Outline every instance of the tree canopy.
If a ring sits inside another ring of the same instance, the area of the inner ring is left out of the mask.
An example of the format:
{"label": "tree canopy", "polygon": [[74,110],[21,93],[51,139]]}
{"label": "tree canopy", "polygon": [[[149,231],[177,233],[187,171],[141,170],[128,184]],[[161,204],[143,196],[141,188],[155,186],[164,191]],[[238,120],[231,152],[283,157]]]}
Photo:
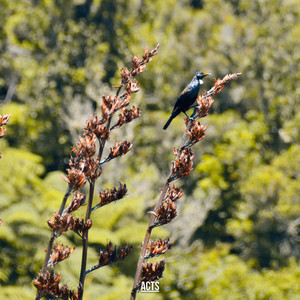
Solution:
{"label": "tree canopy", "polygon": [[[129,299],[139,249],[149,217],[146,212],[152,208],[173,157],[173,148],[178,147],[184,126],[181,115],[175,119],[165,133],[162,129],[179,94],[197,71],[210,72],[215,79],[228,73],[239,72],[244,73],[216,98],[209,115],[205,120],[207,127],[206,138],[195,147],[194,173],[179,182],[185,194],[178,204],[178,215],[174,222],[166,227],[175,246],[167,255],[168,264],[159,295],[148,295],[150,299],[281,299],[297,299],[299,295],[299,247],[296,226],[299,221],[300,167],[300,103],[299,99],[300,65],[300,7],[297,0],[236,0],[224,1],[179,0],[150,1],[70,0],[58,1],[0,0],[0,105],[9,89],[13,89],[13,97],[0,106],[0,114],[12,114],[5,138],[0,140],[0,151],[3,157],[0,161],[0,217],[3,221],[0,231],[0,272],[1,292],[8,299],[23,298],[33,299],[35,292],[32,281],[41,266],[49,232],[47,221],[58,208],[67,184],[60,178],[67,166],[70,150],[89,115],[98,112],[101,96],[114,90],[120,78],[119,69],[130,65],[131,55],[143,52],[144,47],[153,48],[159,41],[160,53],[141,75],[141,91],[132,101],[142,109],[142,117],[134,124],[130,124],[124,129],[134,144],[133,153],[106,168],[98,191],[111,187],[126,178],[129,194],[123,200],[98,212],[96,223],[90,236],[94,251],[89,254],[90,263],[97,259],[97,251],[110,240],[115,243],[129,242],[134,245],[133,255],[119,264],[99,270],[87,279],[86,299]],[[69,285],[75,287],[80,266],[67,261],[60,268]],[[82,247],[76,237],[70,233],[60,241],[71,246]],[[213,84],[213,79],[206,78],[202,92]],[[111,137],[109,146],[122,137],[117,134]],[[168,234],[162,229],[157,236],[164,237]]]}

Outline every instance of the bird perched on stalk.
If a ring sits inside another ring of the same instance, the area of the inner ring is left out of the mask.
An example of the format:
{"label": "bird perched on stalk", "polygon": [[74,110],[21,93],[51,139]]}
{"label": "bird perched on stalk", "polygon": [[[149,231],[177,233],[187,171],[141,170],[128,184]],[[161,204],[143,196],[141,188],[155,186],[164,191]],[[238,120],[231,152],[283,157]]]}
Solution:
{"label": "bird perched on stalk", "polygon": [[176,102],[172,113],[170,117],[163,128],[165,130],[166,130],[173,119],[182,112],[189,118],[189,117],[186,112],[192,105],[195,101],[197,98],[201,84],[203,84],[203,80],[202,79],[206,76],[210,75],[209,73],[201,72],[197,72],[190,83],[189,84],[182,92],[178,98]]}

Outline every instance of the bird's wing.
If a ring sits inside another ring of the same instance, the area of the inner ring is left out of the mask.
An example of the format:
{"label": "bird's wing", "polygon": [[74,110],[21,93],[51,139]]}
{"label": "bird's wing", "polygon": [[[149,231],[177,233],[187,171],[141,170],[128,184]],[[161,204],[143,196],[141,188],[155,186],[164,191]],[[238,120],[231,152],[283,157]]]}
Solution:
{"label": "bird's wing", "polygon": [[191,91],[193,87],[190,85],[188,85],[181,93],[179,96],[179,97],[183,97]]}

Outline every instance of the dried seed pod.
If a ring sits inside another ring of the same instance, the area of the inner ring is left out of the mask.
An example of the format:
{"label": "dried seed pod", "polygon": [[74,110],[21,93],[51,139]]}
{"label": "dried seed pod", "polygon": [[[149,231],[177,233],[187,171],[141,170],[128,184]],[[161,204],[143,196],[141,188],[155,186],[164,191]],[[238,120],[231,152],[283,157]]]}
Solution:
{"label": "dried seed pod", "polygon": [[59,284],[62,277],[58,272],[57,276],[52,269],[50,272],[46,270],[45,272],[38,274],[38,277],[33,281],[34,285],[37,289],[40,297],[49,296],[57,298],[61,298],[66,300],[69,298],[69,294],[70,292],[67,286],[67,285],[60,286]]}
{"label": "dried seed pod", "polygon": [[93,180],[99,177],[102,173],[102,169],[100,168],[98,163],[96,159],[90,157],[85,159],[82,162],[83,167],[83,171],[85,174],[85,176],[91,180]]}
{"label": "dried seed pod", "polygon": [[131,72],[126,68],[124,69],[120,69],[120,71],[122,79],[122,84],[124,84],[128,83],[131,77]]}
{"label": "dried seed pod", "polygon": [[88,273],[107,265],[111,264],[119,260],[123,260],[132,250],[132,246],[128,246],[128,245],[119,249],[117,246],[113,246],[112,242],[109,242],[104,250],[100,250],[99,255],[99,260],[98,264],[86,272]]}
{"label": "dried seed pod", "polygon": [[127,85],[127,86],[126,90],[128,94],[130,94],[135,93],[139,91],[139,81],[138,83],[135,79],[134,82],[130,81],[129,82]]}
{"label": "dried seed pod", "polygon": [[[64,246],[63,244],[59,245],[57,243],[54,249],[53,248],[48,263],[48,267],[52,266],[55,264],[68,258],[70,255],[75,249],[75,247],[71,248],[67,247],[69,246]],[[46,248],[45,250],[47,251]]]}
{"label": "dried seed pod", "polygon": [[111,130],[115,128],[116,127],[120,127],[125,124],[126,124],[139,117],[141,113],[139,108],[137,108],[134,106],[133,105],[132,109],[122,109],[122,114],[119,115],[119,119],[117,123],[111,128]]}
{"label": "dried seed pod", "polygon": [[[172,173],[168,180],[170,182],[174,180],[185,176],[191,173],[192,169],[194,155],[190,148],[184,148],[181,152],[180,156],[174,161],[172,163]],[[178,150],[174,149],[174,154],[177,155],[177,151]]]}
{"label": "dried seed pod", "polygon": [[157,211],[158,212],[149,212],[147,213],[153,214],[156,218],[153,225],[152,224],[152,228],[157,227],[170,222],[177,216],[176,207],[175,203],[173,202],[168,198],[166,198],[162,203]]}
{"label": "dried seed pod", "polygon": [[91,157],[95,154],[96,148],[96,136],[93,134],[89,134],[91,135],[87,135],[84,137],[80,137],[79,135],[79,142],[77,143],[78,149],[78,151],[73,145],[72,149],[72,152],[78,157]]}
{"label": "dried seed pod", "polygon": [[63,176],[63,179],[68,182],[71,189],[77,190],[81,188],[85,185],[86,181],[86,178],[84,173],[80,170],[76,169],[73,167],[71,169],[67,169],[68,175],[67,177]]}
{"label": "dried seed pod", "polygon": [[142,269],[141,278],[141,282],[145,282],[158,280],[158,279],[162,278],[163,273],[165,266],[165,261],[162,259],[158,264],[157,260],[154,264],[150,262],[146,263],[143,264]]}
{"label": "dried seed pod", "polygon": [[132,64],[133,68],[137,68],[138,67],[141,60],[138,56],[133,56],[132,59]]}
{"label": "dried seed pod", "polygon": [[210,96],[206,97],[198,96],[197,101],[197,116],[198,118],[202,118],[206,116],[207,116],[209,110],[214,101],[212,97]]}
{"label": "dried seed pod", "polygon": [[62,233],[73,229],[74,222],[74,218],[72,215],[68,214],[60,215],[56,212],[54,214],[54,219],[52,220],[49,219],[48,222],[49,227],[53,229],[56,233],[57,235]]}
{"label": "dried seed pod", "polygon": [[186,143],[185,147],[189,147],[193,145],[201,140],[205,137],[205,132],[207,128],[207,126],[203,125],[196,121],[193,121],[188,127],[189,121],[190,120],[185,119],[185,123],[188,128],[186,131],[190,138],[188,142]]}
{"label": "dried seed pod", "polygon": [[93,209],[98,208],[105,205],[118,200],[122,199],[126,194],[128,190],[127,189],[126,184],[120,184],[119,188],[114,188],[110,190],[106,189],[106,190],[99,193],[100,201]]}
{"label": "dried seed pod", "polygon": [[171,187],[169,186],[165,196],[165,199],[168,198],[173,202],[174,202],[178,199],[182,197],[184,193],[182,189],[177,187],[174,185]]}
{"label": "dried seed pod", "polygon": [[70,214],[71,212],[75,211],[81,206],[85,203],[86,196],[79,192],[76,192],[71,202],[68,206],[64,211],[62,215],[66,214]]}
{"label": "dried seed pod", "polygon": [[172,245],[170,243],[169,239],[163,240],[159,239],[159,240],[152,241],[148,243],[146,250],[145,259],[146,259],[163,254],[169,249],[170,249]]}
{"label": "dried seed pod", "polygon": [[89,133],[94,133],[98,139],[105,140],[107,140],[109,137],[109,129],[106,128],[103,124],[103,119],[99,120],[99,119],[96,115],[92,116],[91,114],[90,119],[90,121],[86,121],[86,126],[84,130],[84,134],[87,135],[91,134]]}
{"label": "dried seed pod", "polygon": [[110,147],[110,152],[108,156],[104,161],[100,162],[100,164],[102,164],[111,160],[117,157],[121,156],[125,154],[131,150],[133,146],[132,143],[131,143],[127,141],[122,141],[124,142],[115,142],[115,144],[111,149]]}

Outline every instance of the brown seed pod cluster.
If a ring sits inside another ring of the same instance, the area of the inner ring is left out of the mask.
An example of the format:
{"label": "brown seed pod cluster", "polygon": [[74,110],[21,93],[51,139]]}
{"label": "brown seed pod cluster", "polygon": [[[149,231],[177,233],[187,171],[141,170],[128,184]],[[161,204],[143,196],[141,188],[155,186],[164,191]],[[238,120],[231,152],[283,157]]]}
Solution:
{"label": "brown seed pod cluster", "polygon": [[5,135],[6,131],[5,124],[6,126],[11,116],[11,114],[7,114],[5,115],[0,115],[0,138],[1,138]]}
{"label": "brown seed pod cluster", "polygon": [[[184,148],[181,152],[179,156],[176,160],[172,162],[172,173],[170,177],[169,178],[169,182],[170,182],[176,179],[186,176],[190,174],[193,168],[193,161],[194,155],[191,149],[189,148]],[[174,153],[177,157],[178,152],[175,148]]]}
{"label": "brown seed pod cluster", "polygon": [[63,285],[63,286],[59,285],[60,282],[62,277],[60,274],[55,275],[53,269],[50,270],[52,271],[46,271],[44,272],[39,274],[37,278],[33,281],[34,286],[37,288],[40,298],[41,297],[49,295],[55,297],[65,299],[69,299],[69,296],[70,292],[67,285]]}
{"label": "brown seed pod cluster", "polygon": [[62,176],[63,179],[67,182],[68,182],[71,189],[77,190],[81,188],[85,185],[86,181],[86,177],[84,173],[80,170],[76,169],[73,167],[71,169],[67,169],[68,174],[67,178],[66,176]]}
{"label": "brown seed pod cluster", "polygon": [[115,245],[114,247],[111,241],[108,245],[107,243],[106,249],[99,252],[99,261],[98,266],[102,267],[103,266],[116,262],[118,260],[123,260],[132,250],[132,246],[127,246],[123,248],[117,249],[119,248]]}
{"label": "brown seed pod cluster", "polygon": [[74,218],[73,215],[69,214],[59,215],[56,211],[54,214],[54,219],[52,220],[48,220],[48,223],[49,227],[53,229],[57,236],[61,235],[62,233],[70,230],[74,230],[75,232],[80,233],[82,234],[84,231],[89,230],[92,225],[92,221],[88,219],[85,223],[84,219]]}
{"label": "brown seed pod cluster", "polygon": [[157,212],[151,211],[147,213],[154,215],[156,218],[154,223],[152,226],[152,228],[160,226],[166,224],[170,222],[177,216],[176,207],[175,203],[168,198],[166,198],[162,203],[158,209]]}
{"label": "brown seed pod cluster", "polygon": [[[113,113],[129,105],[130,101],[130,97],[129,97],[124,94],[124,95],[120,97],[111,95],[105,96],[102,97],[101,109],[102,113],[102,118],[103,120],[107,120]],[[126,94],[128,95],[132,94],[127,91]]]}
{"label": "brown seed pod cluster", "polygon": [[[68,258],[75,249],[75,247],[71,248],[67,247],[69,246],[64,246],[63,244],[59,245],[57,243],[54,249],[53,248],[51,254],[50,259],[48,263],[48,267],[52,266],[55,264]],[[48,250],[46,249],[45,249],[46,251]]]}
{"label": "brown seed pod cluster", "polygon": [[76,192],[73,197],[72,201],[71,202],[68,206],[63,212],[62,215],[66,214],[70,214],[70,213],[75,211],[79,209],[85,202],[86,196],[79,192]]}
{"label": "brown seed pod cluster", "polygon": [[222,79],[217,79],[213,88],[209,91],[209,95],[213,96],[221,92],[225,85],[229,83],[232,79],[234,79],[242,74],[243,73],[234,73],[232,74],[228,74]]}
{"label": "brown seed pod cluster", "polygon": [[[205,137],[205,132],[207,128],[207,126],[200,124],[201,123],[197,121],[193,121],[188,128],[190,129],[186,129],[186,131],[189,136],[189,140],[185,145],[185,147],[190,147],[201,140]],[[186,124],[187,126],[188,121],[189,120],[185,119]]]}
{"label": "brown seed pod cluster", "polygon": [[108,140],[110,132],[109,133],[109,129],[103,125],[106,122],[103,122],[103,119],[99,119],[97,115],[92,116],[91,114],[90,119],[90,121],[86,121],[86,126],[84,130],[84,134],[87,135],[94,133],[98,139],[103,141]]}
{"label": "brown seed pod cluster", "polygon": [[159,240],[155,240],[148,243],[146,251],[145,258],[146,259],[163,254],[169,249],[171,248],[172,244],[171,245],[169,239],[164,240],[158,239]]}
{"label": "brown seed pod cluster", "polygon": [[[207,116],[210,108],[214,101],[212,97],[213,96],[207,96],[207,97],[199,95],[196,101],[197,101],[197,113],[196,118],[202,118]],[[186,124],[187,126],[187,123]]]}
{"label": "brown seed pod cluster", "polygon": [[163,277],[162,276],[165,266],[165,261],[162,259],[159,263],[157,262],[153,263],[149,262],[143,264],[142,269],[141,278],[141,282],[154,281],[159,279]]}
{"label": "brown seed pod cluster", "polygon": [[133,146],[132,143],[129,142],[125,140],[126,141],[120,142],[115,142],[115,144],[111,149],[110,147],[110,152],[107,158],[99,164],[102,164],[111,160],[117,157],[121,156],[125,154],[131,150]]}
{"label": "brown seed pod cluster", "polygon": [[38,274],[38,276],[33,282],[34,286],[37,288],[38,294],[40,298],[46,296],[51,296],[55,298],[59,298],[65,300],[79,300],[82,294],[82,287],[80,284],[77,290],[77,292],[70,290],[66,284],[62,285],[59,284],[62,278],[62,277],[58,272],[57,276],[54,272],[53,267],[50,271],[46,271],[42,273]]}
{"label": "brown seed pod cluster", "polygon": [[127,189],[126,184],[120,184],[120,185],[118,189],[116,188],[110,189],[112,190],[106,189],[106,190],[99,193],[100,201],[93,209],[98,208],[105,205],[118,200],[122,199],[126,194],[128,190]]}
{"label": "brown seed pod cluster", "polygon": [[119,114],[119,119],[117,123],[111,128],[111,130],[117,127],[121,127],[123,125],[128,123],[137,118],[141,115],[140,109],[133,106],[132,109],[122,109],[122,114]]}
{"label": "brown seed pod cluster", "polygon": [[109,242],[104,250],[100,250],[99,255],[99,260],[98,264],[93,267],[85,273],[89,273],[104,266],[114,263],[117,261],[122,260],[132,251],[132,246],[127,246],[120,248],[119,248],[115,245],[114,247],[112,243],[113,242]]}
{"label": "brown seed pod cluster", "polygon": [[168,198],[173,202],[174,202],[183,196],[184,193],[182,189],[177,187],[174,185],[171,187],[169,186],[165,196],[165,199]]}

